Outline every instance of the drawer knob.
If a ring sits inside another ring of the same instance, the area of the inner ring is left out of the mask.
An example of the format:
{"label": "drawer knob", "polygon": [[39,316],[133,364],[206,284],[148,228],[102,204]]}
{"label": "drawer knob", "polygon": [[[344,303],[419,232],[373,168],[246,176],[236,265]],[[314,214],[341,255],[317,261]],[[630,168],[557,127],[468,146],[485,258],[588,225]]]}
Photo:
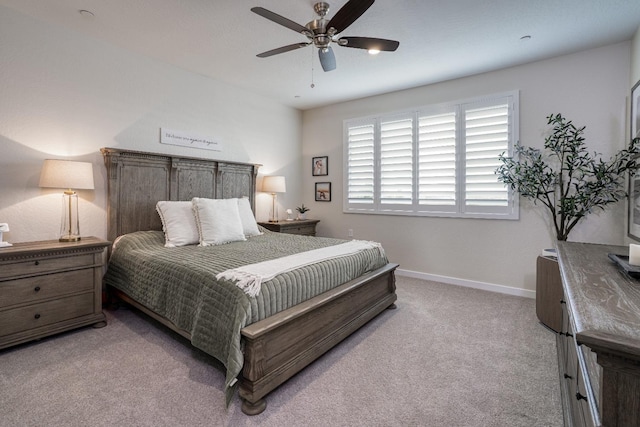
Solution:
{"label": "drawer knob", "polygon": [[39,261],[37,259],[34,264],[37,266],[39,265]]}
{"label": "drawer knob", "polygon": [[35,292],[38,292],[42,289],[38,286],[36,286],[34,289]]}
{"label": "drawer knob", "polygon": [[35,319],[39,319],[40,318],[40,314],[36,313],[34,316]]}

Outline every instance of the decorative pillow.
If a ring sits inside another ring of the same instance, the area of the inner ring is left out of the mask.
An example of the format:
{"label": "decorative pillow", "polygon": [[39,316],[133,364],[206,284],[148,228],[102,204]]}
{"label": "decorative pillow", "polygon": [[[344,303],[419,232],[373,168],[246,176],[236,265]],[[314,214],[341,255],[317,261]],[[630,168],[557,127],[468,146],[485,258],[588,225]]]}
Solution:
{"label": "decorative pillow", "polygon": [[165,236],[165,247],[173,247],[196,244],[199,243],[199,234],[194,214],[192,208],[192,201],[159,201],[156,205],[156,209],[161,219]]}
{"label": "decorative pillow", "polygon": [[247,197],[237,198],[240,218],[242,224],[245,237],[250,237],[262,234],[259,230],[258,226],[251,208],[249,200]]}
{"label": "decorative pillow", "polygon": [[192,202],[199,234],[200,246],[218,245],[236,241],[242,241],[246,240],[240,218],[237,199],[217,199],[193,198]]}

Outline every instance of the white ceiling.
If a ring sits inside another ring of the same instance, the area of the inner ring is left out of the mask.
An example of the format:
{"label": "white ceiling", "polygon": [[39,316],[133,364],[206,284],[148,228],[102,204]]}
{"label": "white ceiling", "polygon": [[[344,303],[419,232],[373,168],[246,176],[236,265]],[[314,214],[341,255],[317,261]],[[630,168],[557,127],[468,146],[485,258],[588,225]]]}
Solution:
{"label": "white ceiling", "polygon": [[[47,22],[66,27],[77,32],[197,73],[258,93],[295,108],[306,109],[342,101],[461,77],[605,45],[630,39],[640,25],[640,0],[379,0],[341,35],[346,36],[365,36],[398,40],[401,44],[396,52],[369,56],[365,50],[333,46],[338,69],[325,73],[320,66],[316,50],[311,46],[267,58],[257,58],[255,54],[286,45],[306,41],[305,37],[253,13],[249,8],[261,6],[303,25],[315,17],[312,0],[3,0],[0,4]],[[328,15],[329,20],[348,0],[334,0]],[[83,9],[93,12],[94,17],[86,18],[78,12]]]}

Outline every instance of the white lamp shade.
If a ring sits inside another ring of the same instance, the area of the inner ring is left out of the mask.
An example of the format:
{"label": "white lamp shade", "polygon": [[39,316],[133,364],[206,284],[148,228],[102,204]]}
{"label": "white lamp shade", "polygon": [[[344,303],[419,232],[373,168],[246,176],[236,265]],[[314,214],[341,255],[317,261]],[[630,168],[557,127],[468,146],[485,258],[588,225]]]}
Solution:
{"label": "white lamp shade", "polygon": [[40,187],[62,188],[69,189],[94,189],[94,181],[92,163],[86,162],[81,162],[65,160],[48,159],[44,161],[39,182]]}
{"label": "white lamp shade", "polygon": [[284,176],[264,176],[262,183],[262,191],[272,193],[282,193],[286,192],[286,184]]}

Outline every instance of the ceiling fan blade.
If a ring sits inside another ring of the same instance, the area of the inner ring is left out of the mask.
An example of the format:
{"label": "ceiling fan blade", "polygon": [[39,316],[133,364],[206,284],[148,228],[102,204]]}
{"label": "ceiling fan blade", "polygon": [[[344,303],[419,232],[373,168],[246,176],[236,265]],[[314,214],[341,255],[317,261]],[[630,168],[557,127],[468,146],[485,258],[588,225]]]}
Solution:
{"label": "ceiling fan blade", "polygon": [[326,72],[334,70],[336,66],[335,56],[331,47],[329,46],[323,49],[318,49],[320,62],[323,69]]}
{"label": "ceiling fan blade", "polygon": [[335,33],[338,34],[342,32],[363,14],[374,2],[374,0],[349,0],[333,17],[329,22],[326,27],[329,28],[333,27],[335,29]]}
{"label": "ceiling fan blade", "polygon": [[363,37],[342,37],[339,41],[345,40],[348,43],[345,45],[341,44],[339,45],[353,48],[368,49],[376,49],[380,51],[395,51],[399,45],[398,41],[377,38]]}
{"label": "ceiling fan blade", "polygon": [[261,16],[274,22],[290,29],[296,32],[301,33],[310,32],[307,28],[291,20],[261,7],[254,7],[250,10]]}
{"label": "ceiling fan blade", "polygon": [[278,48],[261,53],[256,55],[258,57],[263,58],[294,50],[308,46],[311,43],[298,43],[290,45],[289,45]]}

